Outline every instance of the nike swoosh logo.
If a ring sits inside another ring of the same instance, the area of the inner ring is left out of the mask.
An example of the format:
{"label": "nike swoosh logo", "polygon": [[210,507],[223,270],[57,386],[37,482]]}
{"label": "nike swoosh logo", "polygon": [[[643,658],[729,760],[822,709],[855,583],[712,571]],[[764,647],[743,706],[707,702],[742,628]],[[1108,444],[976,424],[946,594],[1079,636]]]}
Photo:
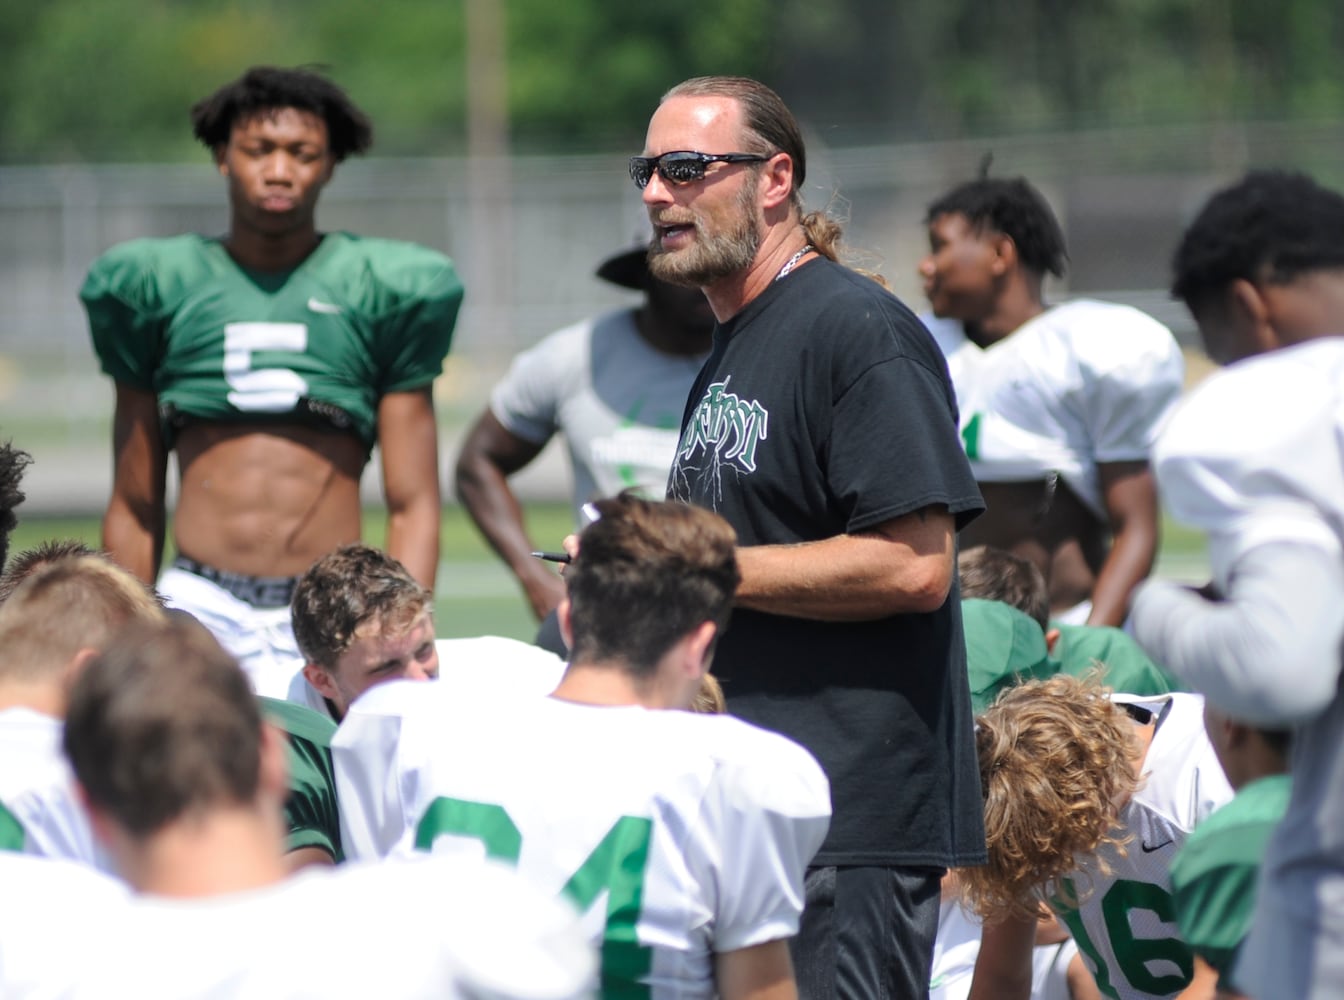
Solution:
{"label": "nike swoosh logo", "polygon": [[1154,845],[1150,845],[1145,842],[1141,843],[1141,848],[1144,853],[1151,853],[1161,849],[1173,843],[1173,839],[1169,839]]}
{"label": "nike swoosh logo", "polygon": [[310,297],[307,303],[308,309],[316,313],[331,314],[338,314],[342,312],[341,306],[321,301],[314,297]]}

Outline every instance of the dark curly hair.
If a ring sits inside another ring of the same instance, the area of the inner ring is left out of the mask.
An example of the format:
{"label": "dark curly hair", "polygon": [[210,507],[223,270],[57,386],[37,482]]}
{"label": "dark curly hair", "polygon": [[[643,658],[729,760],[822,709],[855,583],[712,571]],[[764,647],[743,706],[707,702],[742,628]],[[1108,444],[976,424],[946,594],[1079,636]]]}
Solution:
{"label": "dark curly hair", "polygon": [[964,216],[976,232],[983,232],[987,227],[1012,238],[1022,263],[1033,272],[1061,277],[1065,274],[1067,255],[1063,234],[1055,215],[1042,195],[1024,179],[982,178],[964,183],[941,196],[928,206],[924,221],[926,226],[939,216],[957,214]]}
{"label": "dark curly hair", "polygon": [[14,509],[26,499],[26,495],[20,488],[24,472],[32,460],[27,452],[14,448],[11,441],[0,444],[0,570],[4,567],[7,559],[10,535],[18,523]]}
{"label": "dark curly hair", "polygon": [[292,69],[262,66],[249,69],[243,76],[196,103],[190,111],[195,137],[212,152],[226,144],[236,123],[258,114],[284,108],[293,108],[313,113],[326,122],[330,151],[338,163],[353,154],[362,154],[372,145],[372,123],[340,87],[317,72],[302,68]]}
{"label": "dark curly hair", "polygon": [[1284,284],[1309,271],[1344,267],[1344,196],[1321,186],[1306,174],[1279,170],[1249,172],[1241,181],[1214,194],[1186,230],[1173,257],[1173,294],[1194,311],[1237,279]]}

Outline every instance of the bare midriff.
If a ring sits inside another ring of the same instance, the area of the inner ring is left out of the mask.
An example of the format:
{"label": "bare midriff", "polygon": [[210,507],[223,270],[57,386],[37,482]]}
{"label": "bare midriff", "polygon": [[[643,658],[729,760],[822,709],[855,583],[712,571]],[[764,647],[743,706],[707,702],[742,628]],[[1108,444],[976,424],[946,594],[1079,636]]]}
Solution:
{"label": "bare midriff", "polygon": [[1060,479],[1052,488],[1046,480],[1022,482],[980,482],[980,487],[987,511],[960,532],[959,544],[962,549],[984,544],[1007,550],[1036,564],[1047,578],[1052,612],[1062,612],[1089,598],[1110,546],[1110,530]]}
{"label": "bare midriff", "polygon": [[360,440],[350,433],[299,425],[251,426],[229,425],[200,425],[183,428],[176,443],[181,478],[179,498],[173,520],[175,542],[181,554],[218,569],[259,577],[297,576],[307,570],[315,560],[340,545],[360,539],[359,479],[368,456]]}

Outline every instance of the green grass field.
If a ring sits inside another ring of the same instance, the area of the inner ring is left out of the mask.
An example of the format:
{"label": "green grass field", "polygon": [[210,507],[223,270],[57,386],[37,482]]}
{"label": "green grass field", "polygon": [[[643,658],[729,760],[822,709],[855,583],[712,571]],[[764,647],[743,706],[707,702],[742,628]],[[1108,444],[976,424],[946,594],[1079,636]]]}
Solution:
{"label": "green grass field", "polygon": [[[537,627],[511,574],[486,545],[461,507],[449,507],[444,510],[441,535],[441,559],[436,588],[436,628],[440,638],[493,634],[531,640]],[[19,552],[44,540],[59,538],[79,539],[97,547],[101,530],[98,518],[25,518],[20,507],[18,526],[11,539],[10,552]],[[529,532],[539,545],[558,549],[561,539],[573,529],[572,513],[565,503],[530,504],[525,510]],[[363,536],[373,544],[382,544],[385,524],[380,511],[367,514]]]}
{"label": "green grass field", "polygon": [[[441,534],[441,559],[436,590],[436,626],[440,638],[496,634],[530,641],[537,627],[511,574],[493,554],[461,508],[449,507],[444,510]],[[1202,536],[1167,522],[1164,528],[1156,573],[1198,583],[1207,579],[1207,564]],[[76,538],[95,546],[99,544],[98,518],[24,518],[20,507],[20,522],[11,540],[11,552],[18,552],[48,538]],[[525,508],[530,535],[539,545],[557,549],[562,538],[573,529],[570,510],[565,503],[533,503]],[[374,544],[382,544],[385,526],[380,511],[366,516],[364,537]]]}

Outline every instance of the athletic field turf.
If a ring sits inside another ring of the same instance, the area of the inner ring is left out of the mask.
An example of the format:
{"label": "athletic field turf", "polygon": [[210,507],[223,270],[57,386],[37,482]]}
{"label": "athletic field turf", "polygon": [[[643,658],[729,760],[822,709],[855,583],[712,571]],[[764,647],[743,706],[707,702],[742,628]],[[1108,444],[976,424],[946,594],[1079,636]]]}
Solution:
{"label": "athletic field turf", "polygon": [[[535,623],[511,575],[487,547],[460,506],[444,509],[441,536],[441,557],[436,590],[436,629],[440,638],[494,634],[530,640],[535,632]],[[1192,582],[1202,582],[1208,577],[1203,542],[1199,536],[1166,523],[1156,572]],[[41,541],[56,538],[74,538],[99,545],[99,518],[53,518],[23,517],[23,507],[18,508],[19,524],[11,540],[10,553],[17,553]],[[530,535],[539,546],[555,549],[573,526],[569,509],[564,503],[535,503],[525,506]],[[365,539],[381,545],[384,529],[381,512],[371,512],[365,519]],[[171,550],[165,557],[165,563],[172,558]]]}

